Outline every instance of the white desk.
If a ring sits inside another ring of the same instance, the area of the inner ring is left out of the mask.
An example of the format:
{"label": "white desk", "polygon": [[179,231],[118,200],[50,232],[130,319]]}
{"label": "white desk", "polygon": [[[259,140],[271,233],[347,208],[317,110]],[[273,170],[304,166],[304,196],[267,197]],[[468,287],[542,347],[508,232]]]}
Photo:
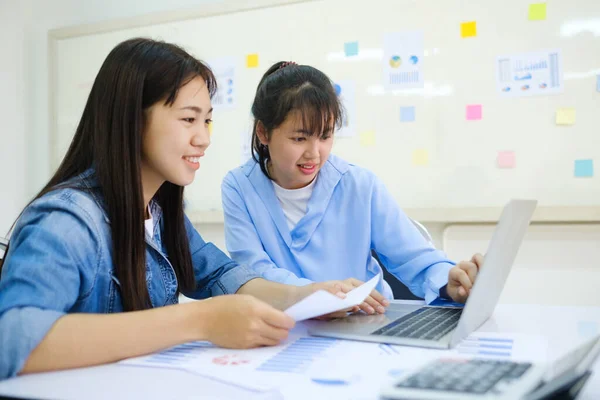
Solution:
{"label": "white desk", "polygon": [[[0,395],[44,399],[116,399],[120,398],[167,399],[213,399],[217,398],[240,399],[295,399],[310,398],[311,400],[336,398],[377,399],[379,388],[377,383],[373,385],[372,395],[366,397],[353,394],[352,385],[343,387],[311,385],[305,392],[256,394],[186,372],[159,369],[134,367],[113,364],[104,366],[24,376],[0,382]],[[485,332],[522,333],[543,335],[548,339],[548,360],[555,359],[599,329],[600,325],[600,307],[572,307],[525,305],[499,305],[494,314],[479,330]],[[600,398],[600,361],[594,367],[595,372],[590,378],[579,398],[585,400],[595,400]],[[356,354],[356,364],[373,371],[378,365],[361,365],[361,354]]]}

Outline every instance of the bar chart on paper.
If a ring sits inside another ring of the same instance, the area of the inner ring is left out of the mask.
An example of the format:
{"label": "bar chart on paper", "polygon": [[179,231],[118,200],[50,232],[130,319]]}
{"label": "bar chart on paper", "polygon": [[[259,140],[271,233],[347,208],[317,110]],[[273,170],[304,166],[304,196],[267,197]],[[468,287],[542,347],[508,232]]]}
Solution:
{"label": "bar chart on paper", "polygon": [[324,338],[304,337],[299,339],[266,361],[256,369],[259,371],[280,372],[289,373],[301,373],[305,371],[317,360],[326,357],[326,353],[334,347],[339,340]]}
{"label": "bar chart on paper", "polygon": [[470,357],[506,359],[516,361],[537,361],[542,362],[546,360],[547,356],[547,342],[544,337],[535,335],[517,334],[505,334],[485,332],[477,332],[470,335],[459,343],[453,351],[457,355]]}
{"label": "bar chart on paper", "polygon": [[513,348],[514,340],[510,338],[506,338],[466,337],[457,347],[457,352],[460,354],[468,354],[484,356],[493,356],[510,358],[512,354]]}
{"label": "bar chart on paper", "polygon": [[389,75],[389,84],[395,85],[410,84],[415,83],[415,84],[419,82],[419,74],[416,70],[411,72],[391,73]]}
{"label": "bar chart on paper", "polygon": [[267,347],[245,350],[237,350],[220,348],[208,342],[193,342],[179,345],[155,354],[128,359],[121,362],[122,364],[146,367],[156,367],[187,370],[191,372],[217,374],[222,373],[226,375],[233,370],[246,373],[304,373],[313,363],[327,358],[329,351],[335,348],[339,341],[335,339],[307,337],[301,337],[289,343],[273,347]]}
{"label": "bar chart on paper", "polygon": [[561,56],[559,50],[553,50],[549,51],[542,51],[501,56],[497,60],[497,84],[499,93],[505,96],[521,96],[553,94],[562,92],[563,88],[563,82],[561,62],[560,63]]}
{"label": "bar chart on paper", "polygon": [[190,363],[197,359],[200,355],[205,354],[207,349],[215,348],[215,346],[208,342],[190,342],[174,347],[165,350],[161,352],[138,358],[126,360],[122,363],[133,364],[141,366],[149,366],[169,368],[183,368]]}

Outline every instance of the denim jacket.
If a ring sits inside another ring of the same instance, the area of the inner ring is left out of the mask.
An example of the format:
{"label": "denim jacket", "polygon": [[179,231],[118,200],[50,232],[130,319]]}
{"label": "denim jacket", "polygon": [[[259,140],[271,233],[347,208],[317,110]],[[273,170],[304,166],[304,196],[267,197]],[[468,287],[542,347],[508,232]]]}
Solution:
{"label": "denim jacket", "polygon": [[[93,171],[89,170],[73,179],[74,188],[57,189],[39,198],[26,208],[14,229],[0,280],[0,379],[15,376],[22,368],[32,350],[39,344],[55,322],[66,313],[113,313],[122,311],[119,284],[114,271],[110,225]],[[196,290],[183,295],[193,298],[200,299],[218,295],[235,293],[241,286],[258,275],[244,266],[238,265],[211,243],[205,243],[186,216],[185,222],[196,282]],[[153,237],[146,234],[146,281],[153,308],[177,303],[178,282],[161,240],[162,224],[160,206],[151,202],[150,211],[154,221]]]}

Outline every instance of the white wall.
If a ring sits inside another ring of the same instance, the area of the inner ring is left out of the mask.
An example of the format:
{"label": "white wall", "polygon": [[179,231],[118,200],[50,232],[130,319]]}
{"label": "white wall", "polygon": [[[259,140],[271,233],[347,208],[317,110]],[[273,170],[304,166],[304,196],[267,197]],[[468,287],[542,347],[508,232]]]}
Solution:
{"label": "white wall", "polygon": [[0,70],[0,119],[2,123],[0,131],[0,172],[2,179],[0,186],[0,236],[4,236],[21,209],[51,176],[49,154],[48,60],[47,35],[49,30],[71,26],[130,17],[159,12],[197,8],[203,4],[220,2],[226,0],[0,0],[0,55],[2,63]]}

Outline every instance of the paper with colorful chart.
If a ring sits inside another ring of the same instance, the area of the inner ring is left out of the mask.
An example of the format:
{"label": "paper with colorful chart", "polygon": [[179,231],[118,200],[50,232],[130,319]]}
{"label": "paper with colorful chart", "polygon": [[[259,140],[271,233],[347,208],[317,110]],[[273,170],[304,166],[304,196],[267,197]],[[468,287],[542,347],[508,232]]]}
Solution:
{"label": "paper with colorful chart", "polygon": [[383,75],[383,82],[386,90],[390,90],[410,88],[424,88],[424,82],[423,71],[422,67],[424,58],[424,41],[423,32],[417,31],[412,32],[405,32],[389,33],[384,36]]}
{"label": "paper with colorful chart", "polygon": [[299,325],[284,344],[276,346],[244,350],[224,349],[207,342],[193,342],[173,347],[158,353],[124,360],[119,363],[126,366],[178,369],[254,392],[274,392],[286,399],[304,399],[321,394],[324,387],[331,386],[336,387],[336,398],[355,398],[372,395],[374,387],[382,387],[440,357],[477,357],[519,361],[542,362],[547,361],[547,342],[542,336],[504,333],[474,333],[461,342],[454,350],[440,350],[307,336],[303,326]]}
{"label": "paper with colorful chart", "polygon": [[513,97],[543,95],[560,93],[564,90],[562,64],[562,56],[560,50],[549,50],[502,56],[497,57],[497,90],[501,96]]}

